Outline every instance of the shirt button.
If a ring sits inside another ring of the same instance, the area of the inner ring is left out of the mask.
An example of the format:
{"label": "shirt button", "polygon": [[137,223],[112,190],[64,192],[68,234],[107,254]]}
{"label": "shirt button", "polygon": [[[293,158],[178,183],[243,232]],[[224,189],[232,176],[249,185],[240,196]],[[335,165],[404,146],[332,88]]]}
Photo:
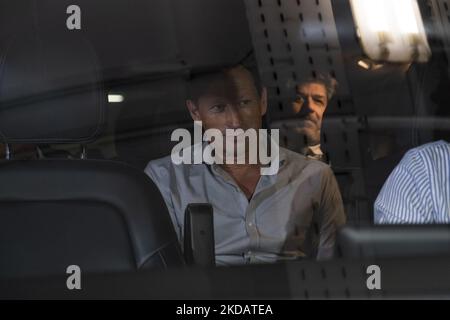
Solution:
{"label": "shirt button", "polygon": [[249,227],[252,227],[253,225],[252,221],[251,223],[250,221],[248,224]]}

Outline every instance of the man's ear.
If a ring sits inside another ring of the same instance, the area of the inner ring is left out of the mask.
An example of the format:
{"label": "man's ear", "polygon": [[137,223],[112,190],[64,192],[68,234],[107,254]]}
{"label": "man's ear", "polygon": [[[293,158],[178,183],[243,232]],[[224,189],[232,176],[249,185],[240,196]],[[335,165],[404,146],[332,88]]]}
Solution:
{"label": "man's ear", "polygon": [[201,121],[198,107],[195,104],[192,100],[187,100],[186,103],[186,105],[193,120],[196,121]]}
{"label": "man's ear", "polygon": [[263,87],[261,93],[261,114],[262,116],[266,114],[267,110],[267,104],[268,106],[267,97],[267,91],[266,87]]}

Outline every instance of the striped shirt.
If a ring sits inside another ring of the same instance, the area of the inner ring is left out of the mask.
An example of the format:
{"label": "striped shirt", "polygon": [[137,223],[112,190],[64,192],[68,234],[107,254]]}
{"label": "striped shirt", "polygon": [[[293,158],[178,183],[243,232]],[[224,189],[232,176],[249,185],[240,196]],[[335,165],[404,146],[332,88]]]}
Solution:
{"label": "striped shirt", "polygon": [[374,208],[375,223],[382,224],[450,224],[450,144],[444,141],[439,141],[423,145],[409,151],[388,178],[376,200]]}

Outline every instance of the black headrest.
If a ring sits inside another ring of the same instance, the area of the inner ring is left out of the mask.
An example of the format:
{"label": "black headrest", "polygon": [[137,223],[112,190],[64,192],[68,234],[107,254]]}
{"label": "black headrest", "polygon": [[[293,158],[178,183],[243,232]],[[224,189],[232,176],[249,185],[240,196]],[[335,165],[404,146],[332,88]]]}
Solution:
{"label": "black headrest", "polygon": [[96,139],[103,130],[105,120],[106,104],[106,95],[102,88],[99,64],[94,51],[89,42],[78,31],[66,32],[58,35],[53,32],[33,32],[17,34],[9,39],[0,54],[0,142],[17,143],[87,143]]}

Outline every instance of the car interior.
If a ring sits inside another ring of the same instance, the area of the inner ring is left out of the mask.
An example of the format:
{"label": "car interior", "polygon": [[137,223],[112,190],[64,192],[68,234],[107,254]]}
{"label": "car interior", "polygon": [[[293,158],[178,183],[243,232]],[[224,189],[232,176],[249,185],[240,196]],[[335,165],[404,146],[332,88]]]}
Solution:
{"label": "car interior", "polygon": [[[374,203],[384,183],[408,150],[435,140],[450,140],[450,0],[411,1],[419,10],[428,51],[417,51],[404,62],[372,59],[367,44],[362,45],[363,29],[357,29],[355,7],[350,0],[94,0],[0,0],[0,188],[0,299],[335,299],[450,298],[450,225],[375,225],[374,220]],[[289,262],[223,267],[215,265],[214,208],[210,203],[192,203],[186,207],[183,240],[179,242],[163,198],[157,186],[144,171],[149,161],[169,155],[175,143],[170,134],[179,127],[193,132],[193,122],[186,107],[187,83],[195,75],[239,64],[256,73],[268,92],[268,111],[263,120],[266,127],[280,130],[280,146],[299,153],[304,146],[304,138],[295,130],[298,119],[292,114],[291,105],[298,81],[322,73],[330,74],[338,83],[337,91],[327,108],[321,131],[321,145],[339,186],[347,219],[346,225],[338,232],[334,257],[326,261],[307,258]],[[381,265],[383,290],[370,290],[366,285],[369,265]],[[77,265],[82,271],[82,290],[70,290],[66,287],[67,267]],[[78,7],[80,28],[68,28],[74,11],[67,9],[74,4]],[[383,1],[389,11],[391,1]]]}

